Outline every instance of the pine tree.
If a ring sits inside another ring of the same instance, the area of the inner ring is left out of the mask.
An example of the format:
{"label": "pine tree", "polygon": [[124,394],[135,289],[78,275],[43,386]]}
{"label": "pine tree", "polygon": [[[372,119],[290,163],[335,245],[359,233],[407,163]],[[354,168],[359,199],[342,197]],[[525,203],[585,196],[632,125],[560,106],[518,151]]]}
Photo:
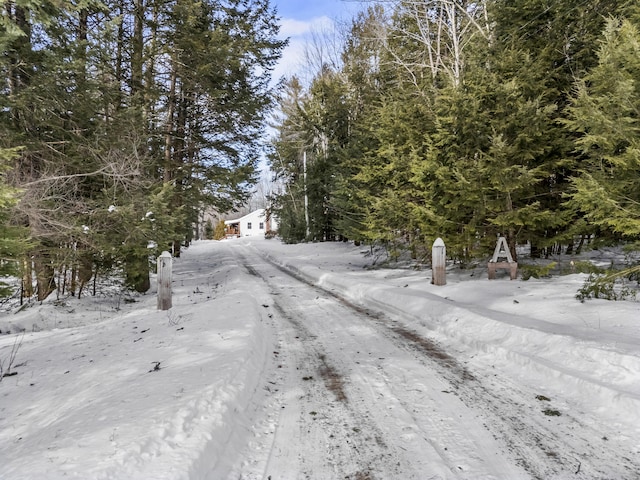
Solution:
{"label": "pine tree", "polygon": [[[533,0],[466,2],[423,1],[394,3],[389,16],[380,8],[371,9],[355,19],[346,42],[341,69],[320,71],[308,91],[297,90],[282,118],[272,161],[287,182],[287,190],[278,197],[282,227],[288,239],[303,239],[305,224],[303,202],[305,186],[313,199],[310,218],[315,222],[330,210],[335,233],[353,239],[410,246],[415,256],[428,255],[430,243],[438,236],[445,237],[450,255],[464,261],[490,254],[498,234],[507,235],[514,257],[516,242],[531,242],[533,254],[562,241],[571,244],[573,231],[584,226],[578,214],[562,207],[570,180],[580,166],[580,155],[574,151],[575,129],[566,129],[570,92],[576,78],[581,78],[597,64],[595,39],[603,27],[603,14],[621,13],[629,2],[608,0],[588,3]],[[308,184],[303,184],[302,160],[305,149],[309,159]]]}
{"label": "pine tree", "polygon": [[[174,1],[107,0],[103,3],[54,4],[36,1],[4,3],[0,23],[0,68],[7,78],[0,95],[0,148],[23,147],[11,173],[11,184],[24,190],[17,208],[20,222],[27,226],[36,244],[33,249],[41,300],[55,288],[54,270],[78,272],[91,259],[95,269],[124,268],[129,283],[139,291],[148,285],[149,255],[165,249],[178,252],[182,244],[188,245],[201,208],[210,204],[225,210],[246,198],[255,173],[261,129],[271,98],[269,76],[285,43],[277,39],[278,24],[268,0]],[[154,228],[140,222],[149,210],[154,212]],[[147,249],[150,240],[157,243],[157,249]],[[112,223],[117,216],[122,224]]]}
{"label": "pine tree", "polygon": [[13,293],[11,286],[3,281],[6,277],[19,277],[20,263],[29,246],[27,240],[27,230],[16,223],[12,217],[14,207],[18,200],[18,191],[7,184],[5,180],[5,174],[10,163],[18,154],[17,150],[0,149],[0,297],[4,297]]}
{"label": "pine tree", "polygon": [[342,55],[343,65],[341,73],[345,86],[344,101],[348,110],[348,137],[337,152],[339,160],[331,205],[336,212],[335,228],[342,237],[359,241],[377,240],[378,236],[368,229],[367,222],[372,210],[372,204],[375,200],[376,184],[371,184],[365,172],[374,160],[373,153],[379,145],[375,133],[376,126],[380,118],[379,110],[386,86],[384,66],[381,64],[383,55],[383,36],[386,23],[385,10],[379,4],[357,15],[353,20]]}
{"label": "pine tree", "polygon": [[567,204],[578,218],[584,218],[592,228],[597,228],[602,235],[609,231],[611,235],[637,241],[640,236],[640,186],[637,179],[640,174],[640,25],[628,19],[620,20],[612,18],[607,22],[598,52],[598,63],[577,86],[570,110],[571,116],[566,123],[578,136],[576,146],[581,157],[579,172],[572,180],[572,187]]}
{"label": "pine tree", "polygon": [[298,78],[294,76],[285,83],[279,98],[278,113],[274,123],[278,135],[273,140],[268,156],[270,167],[276,179],[282,186],[282,191],[275,192],[272,198],[272,208],[279,220],[279,234],[286,243],[295,243],[305,239],[307,227],[305,216],[305,204],[304,153],[308,142],[304,127],[305,122],[302,113],[302,104],[306,96],[304,89]]}
{"label": "pine tree", "polygon": [[541,248],[551,247],[560,241],[572,245],[571,221],[562,207],[564,193],[569,187],[569,180],[578,166],[578,159],[573,153],[573,133],[560,126],[566,117],[571,88],[575,80],[583,77],[596,63],[597,38],[603,28],[605,16],[618,14],[627,2],[614,0],[551,2],[544,0],[527,0],[509,1],[498,0],[489,3],[489,17],[494,21],[490,49],[493,59],[489,64],[502,83],[516,82],[524,101],[537,103],[546,113],[547,121],[538,122],[538,130],[544,143],[542,148],[529,163],[537,177],[530,199],[538,204],[537,225],[531,225],[519,234],[519,240],[531,242],[533,256],[538,255]]}

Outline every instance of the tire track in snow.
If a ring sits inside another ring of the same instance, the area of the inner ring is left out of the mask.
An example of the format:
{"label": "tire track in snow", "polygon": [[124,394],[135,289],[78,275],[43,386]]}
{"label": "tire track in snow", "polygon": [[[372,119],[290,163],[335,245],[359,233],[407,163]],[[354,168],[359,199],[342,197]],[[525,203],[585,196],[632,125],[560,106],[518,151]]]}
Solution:
{"label": "tire track in snow", "polygon": [[[378,326],[380,333],[394,339],[398,346],[419,352],[427,358],[432,366],[455,387],[453,393],[469,407],[475,410],[485,418],[485,427],[501,442],[521,466],[535,479],[599,479],[634,480],[640,477],[640,466],[625,442],[617,442],[605,435],[597,443],[592,441],[599,438],[599,425],[594,425],[589,420],[581,421],[579,412],[573,413],[564,408],[560,416],[555,416],[558,411],[551,408],[544,415],[543,404],[537,408],[530,408],[538,392],[490,372],[476,374],[456,360],[434,341],[408,329],[383,314],[352,303],[335,291],[323,288],[267,258],[270,263],[282,272],[335,298]],[[486,382],[485,376],[490,377],[490,382]]]}
{"label": "tire track in snow", "polygon": [[[454,393],[468,406],[482,413],[486,418],[486,428],[493,433],[495,438],[504,441],[509,451],[518,459],[518,463],[536,479],[544,480],[552,478],[562,479],[566,478],[590,480],[635,480],[640,478],[640,467],[632,452],[622,453],[629,447],[622,442],[616,442],[606,436],[599,435],[598,426],[582,420],[567,408],[561,413],[553,408],[543,409],[542,399],[537,409],[530,408],[533,399],[539,396],[537,391],[514,382],[493,372],[475,374],[456,360],[434,341],[404,327],[380,313],[369,312],[368,317],[395,337],[397,344],[421,352],[434,362],[439,371],[455,388]],[[579,448],[573,450],[569,445],[578,443]],[[490,386],[484,377],[492,378]],[[600,441],[593,443],[594,437]],[[360,306],[358,310],[367,310]]]}
{"label": "tire track in snow", "polygon": [[[410,479],[501,478],[500,473],[508,472],[509,478],[530,478],[506,460],[481,425],[468,432],[466,424],[479,425],[479,420],[457,398],[450,395],[453,385],[435,374],[423,360],[416,361],[416,351],[400,349],[370,321],[376,315],[294,277],[285,270],[287,277],[272,275],[274,266],[236,251],[249,274],[261,277],[272,290],[275,311],[290,327],[290,333],[283,332],[280,352],[289,357],[289,373],[281,390],[281,397],[297,405],[282,405],[290,413],[280,416],[271,447],[271,455],[262,478],[335,478],[374,479],[397,478]],[[422,346],[441,362],[454,366],[456,361],[434,344],[423,341]],[[296,457],[298,474],[288,466],[293,460],[290,449],[298,449],[310,458]],[[365,352],[362,335],[370,336],[375,352]],[[304,445],[286,446],[282,436],[287,436]],[[461,382],[470,375],[464,368],[457,366]],[[325,373],[322,383],[308,372]],[[354,324],[360,330],[344,334]],[[336,390],[344,393],[344,399],[335,396]],[[307,372],[300,384],[300,370]],[[292,406],[298,423],[291,417]],[[341,380],[333,384],[325,379]]]}
{"label": "tire track in snow", "polygon": [[[345,389],[344,377],[331,362],[317,336],[309,330],[301,320],[291,313],[291,306],[275,300],[273,304],[280,317],[290,324],[291,330],[282,343],[286,345],[298,344],[289,353],[294,359],[288,384],[293,385],[302,380],[298,397],[294,399],[298,404],[296,426],[290,425],[284,431],[281,439],[275,438],[273,443],[286,442],[292,430],[297,430],[301,436],[295,441],[302,441],[319,446],[312,453],[321,455],[313,456],[298,455],[299,472],[294,478],[340,478],[358,480],[372,480],[376,478],[403,478],[401,473],[394,468],[390,471],[385,465],[376,465],[383,458],[390,457],[389,448],[382,439],[382,432],[362,414],[350,406],[350,401]],[[272,460],[265,471],[266,477],[272,472],[274,478],[290,478],[283,470],[291,472],[286,455],[284,461]],[[378,476],[380,472],[385,472],[382,477]],[[283,379],[286,387],[288,381]]]}
{"label": "tire track in snow", "polygon": [[[331,479],[336,478],[359,480],[368,480],[394,478],[413,479],[423,479],[427,470],[425,465],[412,466],[384,440],[389,432],[381,430],[371,418],[370,409],[364,409],[361,401],[354,406],[345,390],[345,379],[327,358],[326,349],[316,334],[309,330],[302,320],[304,313],[289,302],[278,301],[283,295],[274,290],[274,307],[278,314],[292,326],[292,333],[282,343],[286,345],[294,344],[297,339],[301,345],[294,349],[296,378],[288,380],[290,385],[300,378],[304,380],[296,398],[288,397],[298,403],[296,425],[292,425],[290,416],[285,415],[283,432],[280,440],[276,431],[272,449],[280,452],[286,449],[278,445],[282,441],[287,442],[293,430],[298,430],[300,437],[294,437],[295,442],[306,442],[317,446],[308,457],[298,455],[295,460],[298,466],[292,469],[292,457],[285,454],[280,462],[272,456],[262,478],[285,478]],[[269,276],[260,274],[243,258],[243,263],[251,275],[260,276],[270,285]],[[315,372],[324,380],[321,384],[308,373]],[[434,479],[451,478],[445,471],[444,475],[428,476]],[[368,376],[362,375],[363,383],[369,383]],[[304,289],[315,288],[303,282]],[[371,401],[369,407],[375,408]]]}
{"label": "tire track in snow", "polygon": [[[599,479],[634,480],[640,477],[640,469],[631,452],[624,454],[620,451],[621,446],[605,437],[595,445],[592,438],[598,438],[598,431],[569,412],[564,412],[557,418],[553,409],[547,409],[552,413],[545,416],[542,404],[538,410],[527,409],[537,392],[525,388],[497,375],[493,379],[493,385],[489,386],[477,375],[461,364],[434,341],[406,328],[381,313],[369,311],[360,305],[357,310],[379,326],[382,334],[393,337],[399,347],[417,351],[430,360],[429,368],[435,368],[455,388],[451,391],[469,407],[479,412],[486,420],[486,427],[496,439],[503,442],[522,468],[529,472],[532,477],[540,480],[572,478],[588,480]],[[578,442],[580,449],[573,449],[569,446]],[[334,291],[328,291],[330,295],[340,297]],[[343,299],[343,304],[352,305],[348,300]],[[615,473],[610,470],[613,464]]]}

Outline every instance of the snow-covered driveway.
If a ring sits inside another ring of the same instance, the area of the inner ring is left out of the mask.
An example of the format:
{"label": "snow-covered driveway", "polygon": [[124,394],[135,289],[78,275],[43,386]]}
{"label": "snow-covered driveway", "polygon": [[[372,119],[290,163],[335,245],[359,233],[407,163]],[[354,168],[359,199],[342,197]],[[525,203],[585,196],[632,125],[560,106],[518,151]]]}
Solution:
{"label": "snow-covered driveway", "polygon": [[[266,461],[258,461],[254,473],[240,467],[239,473],[250,478],[367,479],[489,478],[528,478],[509,456],[505,444],[495,439],[483,425],[483,418],[464,404],[457,391],[462,383],[475,381],[465,368],[440,349],[426,340],[408,337],[400,326],[385,318],[345,304],[334,296],[289,275],[237,243],[232,250],[248,272],[259,277],[268,285],[272,300],[264,306],[272,311],[271,319],[280,336],[274,355],[278,369],[268,382],[271,393],[267,435],[257,450],[266,452]],[[246,452],[242,458],[260,458],[255,452]]]}
{"label": "snow-covered driveway", "polygon": [[490,365],[469,366],[462,353],[446,349],[427,335],[418,333],[401,320],[346,301],[340,291],[319,289],[289,270],[278,266],[241,242],[229,246],[249,273],[264,280],[273,299],[264,307],[274,309],[271,318],[280,340],[274,356],[280,370],[269,382],[273,393],[269,423],[273,427],[258,449],[269,453],[256,472],[240,469],[239,473],[254,478],[450,479],[587,478],[634,478],[638,466],[600,435],[599,425],[588,425],[570,412],[562,414],[552,406],[564,400],[547,398],[536,384],[507,378]]}
{"label": "snow-covered driveway", "polygon": [[0,315],[0,360],[6,365],[19,344],[11,375],[0,382],[0,479],[247,480],[562,479],[639,479],[640,473],[640,331],[637,303],[593,301],[583,305],[572,299],[579,276],[537,282],[476,280],[451,277],[447,287],[429,286],[428,272],[405,270],[370,270],[359,248],[345,244],[283,245],[273,240],[241,240],[195,243],[174,263],[173,308],[167,312],[157,312],[153,293],[124,302],[121,297],[69,298]]}

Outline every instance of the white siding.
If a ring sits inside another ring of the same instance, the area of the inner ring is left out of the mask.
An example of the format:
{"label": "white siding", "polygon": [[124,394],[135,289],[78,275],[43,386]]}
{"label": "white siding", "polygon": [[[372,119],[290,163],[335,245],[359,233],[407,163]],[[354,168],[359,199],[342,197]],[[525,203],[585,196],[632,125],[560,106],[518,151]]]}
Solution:
{"label": "white siding", "polygon": [[244,216],[239,219],[225,221],[226,224],[239,223],[240,229],[240,237],[253,236],[258,236],[265,237],[267,223],[266,218],[266,214],[264,209],[259,209]]}

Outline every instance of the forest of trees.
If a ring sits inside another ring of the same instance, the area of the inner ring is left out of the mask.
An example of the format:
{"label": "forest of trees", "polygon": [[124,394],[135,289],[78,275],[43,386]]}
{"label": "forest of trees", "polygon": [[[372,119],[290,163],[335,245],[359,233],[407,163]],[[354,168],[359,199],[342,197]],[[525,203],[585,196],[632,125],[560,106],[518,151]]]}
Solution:
{"label": "forest of trees", "polygon": [[278,39],[279,25],[276,11],[267,0],[77,0],[60,2],[51,0],[9,0],[0,5],[0,67],[6,80],[0,88],[0,274],[22,278],[21,296],[43,299],[57,289],[74,294],[95,275],[120,273],[128,287],[144,293],[149,287],[149,260],[165,249],[179,255],[181,246],[188,245],[204,208],[213,207],[223,212],[245,201],[256,176],[265,119],[274,98],[270,75],[286,43]]}
{"label": "forest of trees", "polygon": [[515,244],[530,244],[533,257],[561,249],[571,254],[587,238],[633,245],[640,237],[640,4],[635,0],[397,0],[371,3],[346,29],[340,60],[324,59],[308,86],[295,77],[289,79],[280,97],[275,137],[269,155],[270,166],[284,186],[272,203],[280,219],[280,234],[286,242],[345,239],[406,249],[419,259],[428,257],[434,238],[445,238],[448,253],[461,264],[490,255],[498,235],[505,235],[515,257]]}
{"label": "forest of trees", "polygon": [[[497,235],[505,235],[515,257],[515,245],[529,243],[533,257],[561,249],[571,254],[586,238],[632,245],[640,238],[640,9],[637,0],[393,0],[368,2],[346,28],[339,49],[310,45],[314,76],[308,84],[295,77],[286,79],[275,98],[271,73],[286,43],[278,38],[279,18],[269,0],[80,0],[9,0],[0,7],[0,66],[6,79],[0,90],[0,277],[22,278],[21,296],[43,299],[56,290],[74,294],[96,276],[119,273],[128,287],[143,292],[149,288],[149,259],[168,249],[177,255],[189,243],[206,207],[222,212],[246,203],[255,180],[268,113],[276,100],[275,136],[266,155],[279,190],[270,200],[285,242],[346,239],[410,251],[415,259],[427,259],[434,238],[444,237],[451,258],[464,264],[491,253]],[[326,51],[341,51],[340,58],[323,58]]]}

